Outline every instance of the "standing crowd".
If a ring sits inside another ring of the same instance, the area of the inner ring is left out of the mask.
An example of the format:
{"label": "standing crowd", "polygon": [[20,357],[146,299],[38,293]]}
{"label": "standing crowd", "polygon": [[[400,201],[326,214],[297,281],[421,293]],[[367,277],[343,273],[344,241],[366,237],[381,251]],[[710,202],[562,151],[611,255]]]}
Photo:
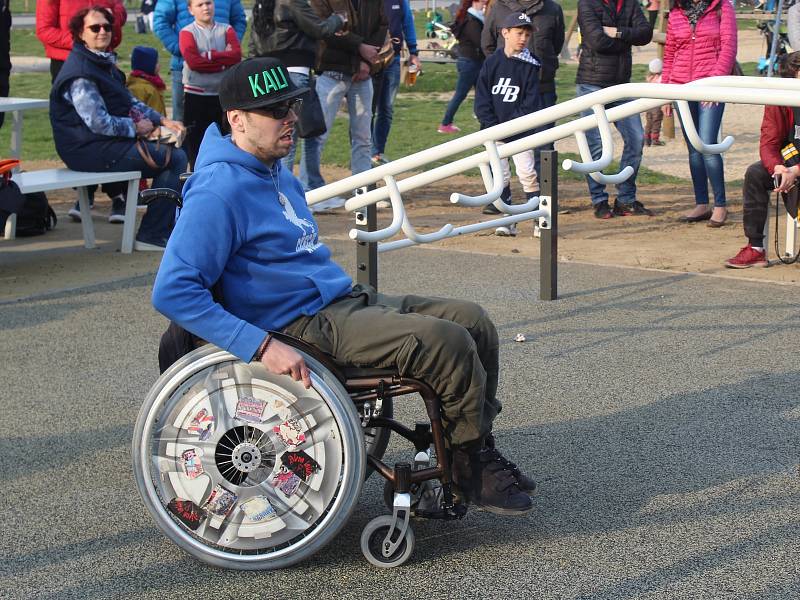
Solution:
{"label": "standing crowd", "polygon": [[[139,170],[157,186],[177,189],[179,173],[195,165],[207,128],[214,123],[223,133],[227,128],[218,91],[225,72],[243,59],[242,41],[248,22],[240,0],[143,0],[142,14],[170,54],[171,118],[167,118],[157,49],[137,46],[131,56],[131,72],[126,78],[118,68],[116,52],[127,16],[122,0],[45,0],[37,3],[36,31],[52,64],[51,119],[58,153],[70,168],[82,170]],[[356,174],[388,161],[384,151],[390,135],[404,47],[409,68],[420,70],[413,14],[408,0],[257,0],[253,8],[248,55],[281,60],[294,87],[306,89],[283,167],[293,171],[299,161],[299,179],[305,192],[325,184],[320,167],[322,153],[342,102],[347,106],[351,173]],[[457,84],[437,131],[443,134],[458,134],[455,116],[471,89],[475,89],[474,113],[482,129],[556,104],[556,83],[565,30],[563,11],[556,0],[461,0],[451,28],[457,40]],[[707,77],[732,74],[736,65],[737,31],[734,10],[730,0],[671,0],[663,59],[650,62],[647,80],[654,83],[686,83]],[[632,80],[632,47],[650,43],[658,0],[648,4],[649,19],[638,0],[578,0],[578,23],[581,35],[575,95],[580,96]],[[644,129],[639,114],[614,122],[623,140],[620,168],[631,167],[634,175],[617,185],[613,204],[605,185],[587,176],[588,191],[597,219],[652,214],[637,195],[636,178],[645,146],[660,145],[661,116],[672,114],[671,104],[648,112]],[[721,227],[728,219],[722,155],[700,153],[686,138],[696,206],[680,219],[688,223],[706,221],[709,227]],[[173,210],[157,201],[150,205],[137,235],[137,248],[163,250],[174,224]],[[689,114],[703,143],[716,143],[724,111],[724,103],[688,102]],[[539,193],[539,148],[511,157],[526,200]],[[110,222],[124,222],[125,186],[110,183],[102,188],[112,200]],[[594,160],[603,152],[598,129],[587,131],[587,141]],[[288,83],[266,75],[253,83],[254,89],[280,89]],[[504,161],[504,190],[499,203],[512,203],[510,163]],[[321,211],[343,205],[344,198],[334,198],[313,208]],[[498,235],[516,235],[514,227],[501,227]],[[181,148],[159,142],[165,139],[184,141]],[[553,127],[551,122],[511,139]],[[779,175],[775,165],[766,166],[769,175]],[[69,213],[79,221],[77,205]],[[491,204],[483,212],[499,213]]]}

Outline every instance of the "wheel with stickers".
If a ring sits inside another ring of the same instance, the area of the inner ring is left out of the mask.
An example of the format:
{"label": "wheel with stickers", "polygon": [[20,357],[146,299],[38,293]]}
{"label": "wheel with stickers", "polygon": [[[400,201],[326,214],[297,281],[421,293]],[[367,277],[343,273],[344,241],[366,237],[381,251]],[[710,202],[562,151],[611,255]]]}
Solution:
{"label": "wheel with stickers", "polygon": [[[368,523],[362,532],[360,541],[362,552],[367,560],[375,566],[382,568],[392,568],[404,564],[412,554],[415,546],[415,537],[410,524],[401,539],[397,528],[392,532],[392,536],[387,541],[387,537],[392,527],[393,517],[389,515],[384,515],[375,518]],[[386,556],[383,551],[386,543],[397,543],[397,547]]]}
{"label": "wheel with stickers", "polygon": [[158,379],[142,406],[134,429],[133,460],[137,486],[146,506],[165,535],[185,551],[205,562],[220,567],[247,570],[283,568],[308,558],[332,540],[350,516],[357,503],[365,476],[366,450],[360,421],[350,397],[336,378],[312,357],[300,351],[308,366],[313,386],[307,390],[289,377],[271,374],[259,363],[243,363],[234,356],[209,344],[181,358]]}

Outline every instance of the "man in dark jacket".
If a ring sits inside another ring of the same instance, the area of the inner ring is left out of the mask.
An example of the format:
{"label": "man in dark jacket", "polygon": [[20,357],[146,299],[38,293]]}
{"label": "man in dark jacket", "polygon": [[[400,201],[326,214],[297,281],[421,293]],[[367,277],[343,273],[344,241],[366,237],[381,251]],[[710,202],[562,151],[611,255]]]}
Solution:
{"label": "man in dark jacket", "polygon": [[[324,19],[320,18],[307,0],[276,0],[272,11],[270,2],[257,2],[253,10],[253,18],[249,48],[251,56],[267,56],[279,59],[287,68],[291,79],[298,88],[310,87],[311,71],[315,65],[319,40],[330,39],[346,25],[342,15],[332,14]],[[325,182],[320,172],[320,162],[322,138],[318,136],[304,139],[299,178],[306,191],[322,186]],[[282,161],[285,168],[292,172],[299,138],[296,128],[293,135],[293,143],[288,154]]]}
{"label": "man in dark jacket", "polygon": [[[318,55],[317,71],[322,73],[317,81],[317,90],[323,110],[327,132],[321,136],[323,148],[332,127],[339,107],[343,98],[347,98],[351,152],[351,172],[355,174],[371,169],[371,129],[373,88],[370,73],[371,66],[376,60],[378,51],[387,39],[388,22],[383,5],[383,0],[312,0],[312,5],[320,18],[327,18],[334,13],[346,15],[347,26],[340,34],[321,42]],[[325,207],[329,208],[344,204],[344,199],[336,199]]]}
{"label": "man in dark jacket", "polygon": [[[578,24],[580,28],[582,39],[577,77],[577,96],[586,95],[603,88],[630,82],[632,59],[631,49],[632,45],[643,46],[652,40],[652,30],[637,0],[578,0]],[[623,139],[624,145],[620,167],[632,166],[634,174],[625,181],[617,185],[617,196],[613,210],[609,207],[605,186],[586,176],[596,217],[601,219],[629,215],[653,215],[636,199],[636,185],[635,180],[642,157],[643,139],[643,130],[639,114],[614,122]],[[586,134],[592,154],[595,160],[601,156],[602,148],[598,129],[590,129]],[[623,102],[618,102],[605,105],[608,109]],[[585,116],[593,114],[590,109],[581,114]]]}
{"label": "man in dark jacket", "polygon": [[[488,56],[498,48],[503,48],[503,39],[500,33],[500,25],[510,14],[521,12],[529,16],[533,25],[533,31],[528,46],[529,51],[535,56],[541,64],[539,88],[539,110],[555,105],[557,101],[555,77],[559,64],[559,56],[565,40],[565,27],[562,7],[553,0],[497,0],[488,13],[481,37],[481,43],[484,54]],[[553,149],[553,144],[534,149],[536,173],[540,171],[540,150]],[[537,132],[554,127],[553,122],[535,130]]]}

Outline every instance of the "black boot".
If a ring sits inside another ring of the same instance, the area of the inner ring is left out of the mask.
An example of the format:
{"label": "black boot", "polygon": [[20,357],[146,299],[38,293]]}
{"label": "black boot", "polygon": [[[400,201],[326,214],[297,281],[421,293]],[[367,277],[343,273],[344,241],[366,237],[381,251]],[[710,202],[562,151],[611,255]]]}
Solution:
{"label": "black boot", "polygon": [[[536,490],[537,485],[535,481],[521,472],[518,466],[501,455],[499,451],[497,451],[500,460],[506,467],[510,469],[512,473],[516,478],[520,489],[524,492],[531,494]],[[496,444],[492,433],[485,438],[485,447],[496,451]]]}
{"label": "black boot", "polygon": [[459,498],[472,503],[486,511],[501,515],[523,515],[533,510],[533,504],[529,496],[522,492],[516,479],[509,468],[504,465],[498,452],[493,449],[472,446],[453,449],[452,474],[455,491]]}

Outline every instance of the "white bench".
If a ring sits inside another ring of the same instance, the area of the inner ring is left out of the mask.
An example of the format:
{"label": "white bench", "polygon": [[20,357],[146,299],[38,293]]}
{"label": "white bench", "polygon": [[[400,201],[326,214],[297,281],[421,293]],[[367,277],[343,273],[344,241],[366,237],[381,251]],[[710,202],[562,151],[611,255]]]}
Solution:
{"label": "white bench", "polygon": [[[73,188],[77,188],[85,248],[96,248],[95,237],[88,196],[87,186],[118,182],[128,182],[126,198],[126,205],[121,246],[121,253],[131,253],[133,249],[137,206],[137,200],[141,175],[140,171],[120,172],[77,172],[64,168],[15,173],[11,178],[16,182],[23,194]],[[16,215],[12,215],[6,220],[5,239],[14,239],[16,227]]]}

